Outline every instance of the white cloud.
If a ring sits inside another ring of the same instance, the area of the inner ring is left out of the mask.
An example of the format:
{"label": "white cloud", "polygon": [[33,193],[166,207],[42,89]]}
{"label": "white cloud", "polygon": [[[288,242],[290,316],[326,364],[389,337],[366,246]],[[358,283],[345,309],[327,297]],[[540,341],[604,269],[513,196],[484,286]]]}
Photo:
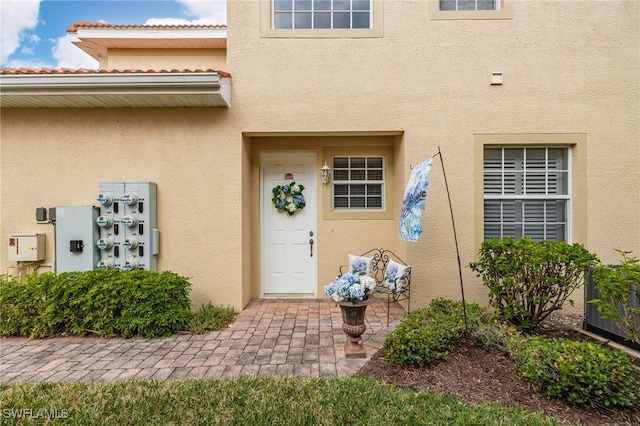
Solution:
{"label": "white cloud", "polygon": [[10,68],[19,68],[23,67],[28,68],[52,68],[52,64],[36,59],[32,61],[28,61],[23,59],[15,60],[10,61],[3,65],[4,66]]}
{"label": "white cloud", "polygon": [[66,36],[58,38],[55,46],[53,47],[52,52],[53,57],[58,61],[57,68],[81,68],[98,69],[98,61],[76,46],[72,44],[72,40],[76,40],[76,36],[68,33]]}
{"label": "white cloud", "polygon": [[19,48],[24,35],[24,30],[34,29],[37,25],[40,0],[0,0],[0,63],[5,63],[11,54],[12,54]]}
{"label": "white cloud", "polygon": [[176,18],[150,18],[145,21],[144,25],[190,25],[194,22],[186,19]]}
{"label": "white cloud", "polygon": [[29,47],[25,46],[23,46],[20,50],[22,54],[29,55],[33,55],[33,49]]}
{"label": "white cloud", "polygon": [[196,17],[193,21],[190,21],[191,24],[226,24],[227,18],[227,10],[226,6],[227,0],[177,0],[178,3],[184,6],[188,15]]}
{"label": "white cloud", "polygon": [[175,18],[171,17],[159,18],[150,18],[144,24],[151,25],[199,25],[222,24],[226,24],[226,0],[176,0],[177,3],[182,5],[186,14],[194,19]]}

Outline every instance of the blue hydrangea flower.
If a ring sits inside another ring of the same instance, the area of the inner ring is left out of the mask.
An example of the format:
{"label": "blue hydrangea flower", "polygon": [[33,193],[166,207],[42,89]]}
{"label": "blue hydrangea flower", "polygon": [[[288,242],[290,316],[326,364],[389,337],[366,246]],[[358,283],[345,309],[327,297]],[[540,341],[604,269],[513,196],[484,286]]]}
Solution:
{"label": "blue hydrangea flower", "polygon": [[368,299],[368,292],[373,290],[375,284],[375,280],[359,275],[357,276],[351,273],[348,273],[337,277],[335,280],[324,287],[324,295],[332,298],[335,302],[348,301],[354,303]]}
{"label": "blue hydrangea flower", "polygon": [[324,295],[329,297],[332,296],[335,291],[335,286],[333,282],[324,287]]}
{"label": "blue hydrangea flower", "polygon": [[365,294],[365,290],[363,286],[359,284],[352,284],[350,288],[350,292],[349,296],[352,298],[356,299],[361,300],[363,299]]}

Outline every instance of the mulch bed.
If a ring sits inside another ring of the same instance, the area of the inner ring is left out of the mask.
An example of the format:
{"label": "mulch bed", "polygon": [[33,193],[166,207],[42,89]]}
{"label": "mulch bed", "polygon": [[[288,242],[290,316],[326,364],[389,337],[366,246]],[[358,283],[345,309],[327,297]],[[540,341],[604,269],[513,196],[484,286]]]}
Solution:
{"label": "mulch bed", "polygon": [[[476,342],[465,339],[450,356],[448,361],[437,362],[425,368],[411,367],[402,367],[387,361],[377,352],[360,371],[360,376],[373,378],[408,389],[453,397],[468,404],[479,404],[487,402],[497,402],[504,406],[517,406],[556,417],[560,424],[573,424],[578,423],[595,426],[616,425],[640,425],[640,406],[617,408],[608,408],[600,406],[576,405],[560,400],[549,399],[544,393],[535,392],[529,382],[516,371],[512,360],[505,354],[496,350],[488,350]],[[550,336],[597,342],[574,328],[565,321],[545,322],[536,333]],[[635,360],[635,365],[640,365],[639,361]]]}

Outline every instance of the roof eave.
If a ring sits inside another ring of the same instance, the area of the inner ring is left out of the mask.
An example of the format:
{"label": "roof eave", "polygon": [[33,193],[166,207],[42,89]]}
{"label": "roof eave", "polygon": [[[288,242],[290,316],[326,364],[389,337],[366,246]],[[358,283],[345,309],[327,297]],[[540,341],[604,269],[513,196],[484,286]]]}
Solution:
{"label": "roof eave", "polygon": [[138,108],[163,107],[230,107],[230,77],[222,77],[217,73],[128,73],[126,74],[65,74],[43,75],[38,74],[0,75],[0,107],[8,108],[111,108],[134,107]]}
{"label": "roof eave", "polygon": [[131,47],[126,43],[141,43],[150,48],[163,48],[166,41],[170,41],[174,44],[180,42],[179,48],[200,48],[204,47],[215,49],[226,48],[227,28],[214,29],[206,28],[166,28],[146,27],[124,28],[98,28],[92,27],[86,28],[78,27],[68,33],[73,37],[72,43],[97,60],[107,56],[107,50],[111,48],[123,48]]}

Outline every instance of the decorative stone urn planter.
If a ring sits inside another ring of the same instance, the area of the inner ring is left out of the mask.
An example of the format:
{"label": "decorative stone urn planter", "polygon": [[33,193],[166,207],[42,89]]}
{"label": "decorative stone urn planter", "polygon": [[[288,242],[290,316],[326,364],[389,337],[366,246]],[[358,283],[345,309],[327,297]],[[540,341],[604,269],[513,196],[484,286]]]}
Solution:
{"label": "decorative stone urn planter", "polygon": [[341,309],[343,321],[342,329],[347,336],[347,342],[344,347],[345,351],[346,358],[366,358],[366,352],[363,345],[361,335],[366,331],[365,318],[365,314],[366,308],[370,302],[370,299],[354,304],[350,302],[337,302]]}

